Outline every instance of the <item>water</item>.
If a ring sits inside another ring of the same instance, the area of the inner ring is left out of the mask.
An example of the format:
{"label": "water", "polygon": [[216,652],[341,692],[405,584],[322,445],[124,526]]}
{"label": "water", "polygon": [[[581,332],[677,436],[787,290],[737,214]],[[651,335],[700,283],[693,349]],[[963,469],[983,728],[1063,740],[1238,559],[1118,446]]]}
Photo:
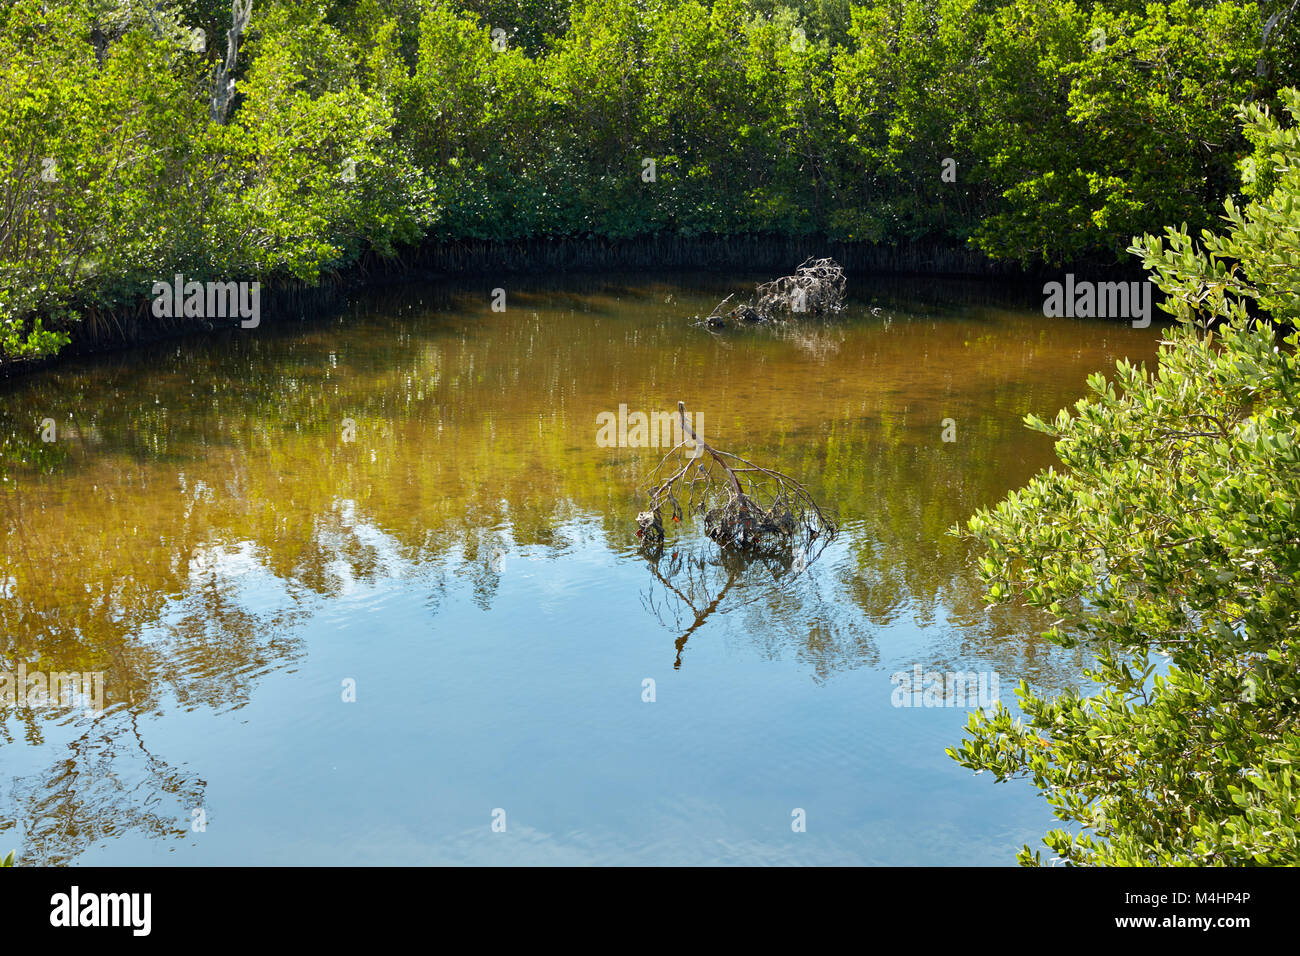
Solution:
{"label": "water", "polygon": [[[0,853],[17,847],[21,862],[93,864],[680,864],[1004,864],[1055,822],[1029,783],[995,786],[944,756],[961,739],[965,707],[893,707],[891,674],[912,669],[996,673],[1004,702],[1022,677],[1041,688],[1078,685],[1081,658],[1040,641],[1044,620],[1020,608],[983,609],[968,547],[944,531],[1052,462],[1050,442],[1020,424],[1025,412],[1051,415],[1084,394],[1086,375],[1123,357],[1151,362],[1159,330],[1036,315],[1032,297],[985,283],[852,281],[853,307],[834,321],[713,334],[688,323],[751,278],[511,279],[504,313],[490,311],[492,282],[409,285],[366,293],[337,312],[67,364],[0,389],[1,666],[105,672],[106,710],[0,709]],[[702,417],[707,440],[794,475],[839,513],[843,531],[802,576],[723,567],[689,530],[655,564],[636,553],[637,489],[663,449],[599,447],[595,421],[601,412],[671,409],[680,399]],[[56,441],[39,438],[48,417]]]}

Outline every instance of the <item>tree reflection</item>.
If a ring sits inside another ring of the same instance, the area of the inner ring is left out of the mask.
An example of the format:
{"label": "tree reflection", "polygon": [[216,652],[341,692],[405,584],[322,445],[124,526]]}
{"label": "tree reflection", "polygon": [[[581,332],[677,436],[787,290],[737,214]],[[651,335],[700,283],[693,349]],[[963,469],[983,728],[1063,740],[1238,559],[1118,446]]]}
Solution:
{"label": "tree reflection", "polygon": [[[759,654],[795,654],[815,680],[879,662],[878,633],[908,614],[922,624],[922,663],[958,656],[1045,681],[1069,681],[1078,664],[1039,641],[1043,620],[1013,606],[985,612],[968,551],[944,532],[982,505],[992,504],[1051,460],[1051,446],[1020,425],[1026,411],[1049,415],[1081,394],[1087,374],[1122,354],[1140,360],[1155,350],[1151,336],[1123,327],[1057,322],[988,305],[949,314],[908,304],[908,292],[865,283],[843,320],[783,334],[709,336],[686,321],[716,303],[717,282],[669,286],[591,279],[562,293],[512,288],[510,314],[493,315],[477,285],[387,291],[349,319],[174,343],[128,356],[65,365],[0,389],[0,660],[41,661],[45,670],[105,671],[110,710],[44,771],[15,781],[4,809],[33,836],[22,857],[64,863],[97,841],[133,828],[171,838],[185,830],[178,808],[201,794],[201,783],[150,757],[134,718],[176,706],[224,712],[250,702],[264,674],[290,666],[308,651],[294,634],[303,619],[356,584],[399,573],[419,582],[434,613],[458,580],[486,613],[497,599],[509,553],[535,546],[558,558],[577,547],[562,530],[577,515],[603,522],[597,547],[625,555],[635,489],[659,450],[597,447],[594,416],[623,404],[653,411],[670,395],[695,396],[709,433],[737,437],[751,455],[800,478],[843,519],[835,557],[799,574],[795,560],[744,561],[691,543],[645,559],[649,584],[641,603],[674,634],[676,668],[710,622],[733,612]],[[19,711],[0,721],[5,746],[44,746],[45,718]],[[42,443],[36,428],[46,416],[58,422],[60,440]],[[275,600],[240,590],[251,579],[276,590]],[[940,441],[940,420],[956,419],[958,441]],[[345,418],[355,423],[355,441],[341,437]]]}
{"label": "tree reflection", "polygon": [[643,546],[640,553],[655,583],[640,593],[642,606],[664,626],[681,632],[675,641],[674,669],[681,669],[683,651],[689,638],[715,615],[735,610],[747,604],[765,602],[765,612],[781,612],[770,604],[775,597],[789,595],[797,579],[803,577],[829,543],[826,537],[811,540],[806,546],[778,552],[749,553],[732,548],[720,548],[698,535],[691,535],[670,543],[658,542]]}
{"label": "tree reflection", "polygon": [[145,744],[135,711],[119,709],[91,720],[88,730],[70,743],[45,771],[13,778],[8,793],[9,813],[22,828],[21,862],[25,865],[66,865],[97,844],[131,831],[161,840],[181,839],[188,830],[192,809],[203,807],[206,783],[197,774],[179,769],[151,752]]}

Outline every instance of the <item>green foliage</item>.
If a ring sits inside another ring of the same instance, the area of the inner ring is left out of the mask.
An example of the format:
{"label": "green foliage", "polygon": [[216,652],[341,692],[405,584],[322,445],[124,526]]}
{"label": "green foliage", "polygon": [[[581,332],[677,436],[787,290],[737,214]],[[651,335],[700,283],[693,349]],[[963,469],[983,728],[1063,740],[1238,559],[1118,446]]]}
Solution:
{"label": "green foliage", "polygon": [[1060,264],[1097,252],[1119,251],[1124,238],[1167,222],[1188,221],[1197,229],[1210,223],[1213,210],[1233,185],[1234,165],[1240,151],[1232,132],[1236,104],[1258,94],[1254,69],[1259,41],[1258,11],[1255,2],[1228,2],[1202,6],[1183,0],[1156,3],[1128,12],[1017,0],[998,11],[984,46],[990,64],[980,100],[988,111],[973,132],[973,142],[1002,191],[1004,206],[983,220],[976,232],[977,242],[989,255]]}
{"label": "green foliage", "polygon": [[[1026,262],[1117,261],[1127,237],[1174,221],[1203,229],[1246,172],[1245,198],[1265,197],[1274,185],[1269,156],[1234,131],[1235,104],[1274,105],[1275,81],[1300,60],[1300,29],[1277,0],[1077,2],[1073,0],[318,0],[258,0],[233,73],[237,91],[226,122],[213,122],[208,106],[232,14],[227,0],[178,0],[144,5],[117,0],[0,0],[0,359],[32,358],[58,351],[79,321],[101,328],[115,309],[138,306],[158,279],[315,279],[362,260],[430,240],[783,234],[885,243],[975,244],[988,255]],[[1265,40],[1259,12],[1279,17]],[[41,179],[47,159],[59,177]]]}
{"label": "green foliage", "polygon": [[[240,86],[242,98],[236,120],[227,127],[208,127],[210,139],[224,161],[229,189],[214,208],[215,236],[230,237],[213,261],[238,274],[284,274],[315,281],[322,267],[354,261],[368,244],[385,251],[418,237],[418,189],[412,189],[413,174],[392,142],[393,113],[385,88],[367,89],[359,53],[345,36],[325,22],[319,7],[272,7],[253,23],[257,31],[249,69]],[[374,67],[384,70],[382,53]]]}
{"label": "green foliage", "polygon": [[463,0],[464,10],[474,15],[492,30],[504,30],[507,46],[521,49],[531,57],[543,52],[551,41],[565,33],[568,26],[570,3],[566,0]]}
{"label": "green foliage", "polygon": [[[1162,287],[1174,292],[1173,314],[1181,320],[1205,323],[1226,319],[1242,322],[1249,313],[1262,311],[1293,324],[1300,318],[1300,305],[1295,296],[1300,280],[1300,132],[1294,124],[1283,129],[1263,105],[1252,104],[1239,111],[1247,136],[1256,149],[1248,164],[1251,174],[1243,192],[1255,197],[1243,208],[1230,198],[1224,202],[1225,218],[1231,227],[1225,236],[1203,231],[1199,248],[1186,229],[1167,229],[1164,242],[1147,235],[1131,249],[1144,257],[1144,264],[1157,272]],[[1300,95],[1292,88],[1281,92],[1282,103],[1293,119],[1300,117]]]}
{"label": "green foliage", "polygon": [[[1113,381],[1097,373],[1088,381],[1093,394],[1049,423],[1030,415],[1028,425],[1053,437],[1063,470],[1050,469],[968,522],[968,534],[983,546],[980,573],[994,602],[1022,601],[1056,618],[1046,637],[1067,647],[1083,641],[1095,654],[1098,693],[1040,697],[1023,683],[1018,692],[1024,719],[1005,709],[971,715],[968,740],[949,753],[966,767],[1008,777],[1030,775],[1061,819],[1091,832],[1057,829],[1044,838],[1052,853],[1069,863],[1123,865],[1275,865],[1300,863],[1300,725],[1300,650],[1293,639],[1300,621],[1300,443],[1300,379],[1294,331],[1279,346],[1272,325],[1250,314],[1293,315],[1300,164],[1295,125],[1283,130],[1262,108],[1246,108],[1249,136],[1273,157],[1276,189],[1242,208],[1228,202],[1225,235],[1204,232],[1198,246],[1183,227],[1135,240],[1133,247],[1169,298],[1165,308],[1181,321],[1162,346],[1156,372],[1119,362]],[[1282,93],[1292,118],[1300,117],[1300,91]],[[1039,863],[1039,854],[1024,848],[1021,863]]]}
{"label": "green foliage", "polygon": [[0,867],[11,867],[15,866],[15,851],[11,850],[7,855],[0,859]]}
{"label": "green foliage", "polygon": [[[981,118],[970,107],[979,100],[980,76],[988,69],[981,48],[989,20],[975,0],[906,0],[853,9],[852,46],[836,57],[836,98],[849,132],[848,142],[865,168],[875,201],[863,201],[857,208],[871,209],[874,221],[864,220],[854,232],[877,240],[938,234],[966,240],[979,207],[985,205],[990,195],[982,160],[972,149]],[[957,182],[944,184],[939,178],[944,159],[956,161]]]}

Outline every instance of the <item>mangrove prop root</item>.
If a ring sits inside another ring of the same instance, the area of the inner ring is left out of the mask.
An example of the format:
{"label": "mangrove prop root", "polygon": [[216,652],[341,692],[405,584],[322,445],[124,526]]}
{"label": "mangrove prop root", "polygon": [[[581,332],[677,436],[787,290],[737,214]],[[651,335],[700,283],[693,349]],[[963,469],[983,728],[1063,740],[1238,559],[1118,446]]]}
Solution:
{"label": "mangrove prop root", "polygon": [[637,515],[638,535],[644,547],[654,548],[663,544],[665,515],[675,524],[688,517],[701,521],[705,534],[724,548],[754,555],[789,553],[797,549],[806,556],[818,552],[838,531],[834,517],[816,502],[804,486],[791,477],[705,443],[691,427],[683,401],[677,404],[684,438],[658,464],[648,479],[648,508]]}

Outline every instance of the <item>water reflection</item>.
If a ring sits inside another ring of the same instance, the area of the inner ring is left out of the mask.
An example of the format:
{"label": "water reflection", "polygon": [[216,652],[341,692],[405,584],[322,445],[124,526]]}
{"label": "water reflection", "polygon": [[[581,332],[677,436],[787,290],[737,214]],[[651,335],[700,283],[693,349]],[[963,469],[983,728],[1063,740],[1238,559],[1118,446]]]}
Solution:
{"label": "water reflection", "polygon": [[204,806],[205,782],[194,772],[179,768],[151,752],[141,732],[136,713],[121,708],[94,721],[84,732],[61,747],[44,769],[12,778],[5,796],[5,814],[10,832],[0,826],[0,839],[11,838],[14,818],[21,823],[22,862],[26,865],[67,865],[93,845],[132,831],[160,841],[183,838],[193,811]]}
{"label": "water reflection", "polygon": [[[187,757],[156,758],[138,721],[200,710],[223,715],[257,702],[260,685],[308,665],[321,646],[304,635],[326,615],[343,615],[367,634],[399,633],[416,626],[389,606],[417,595],[426,627],[472,628],[456,597],[465,592],[485,630],[532,617],[532,644],[574,642],[593,669],[602,646],[622,631],[661,633],[676,671],[690,671],[693,649],[724,634],[758,660],[792,660],[815,687],[844,674],[916,660],[946,671],[975,659],[1005,675],[1059,687],[1077,680],[1079,661],[1041,643],[1042,620],[1014,607],[985,611],[967,550],[944,531],[1050,462],[1050,446],[1019,423],[1025,412],[1052,413],[1081,394],[1086,374],[1121,357],[1151,358],[1155,331],[1053,319],[1000,305],[1022,294],[980,283],[967,290],[860,278],[852,284],[853,307],[840,319],[790,328],[711,334],[688,323],[750,277],[518,281],[505,314],[490,312],[488,283],[401,286],[370,293],[329,316],[65,365],[0,391],[0,662],[39,661],[46,670],[106,671],[107,715],[84,726],[38,711],[13,711],[2,718],[0,756],[14,780],[0,802],[0,843],[19,833],[27,859],[63,863],[130,830],[160,841],[177,839],[219,766],[189,769]],[[637,487],[659,450],[597,446],[596,415],[619,408],[670,409],[679,398],[706,415],[711,439],[797,477],[842,516],[842,535],[808,572],[730,559],[687,539],[648,560],[636,551]],[[468,645],[443,643],[441,666],[468,679],[477,665]],[[548,668],[547,657],[520,643],[520,666]],[[394,596],[357,612],[349,602],[390,589]],[[502,597],[512,575],[535,590]],[[957,441],[941,441],[942,420],[955,421]],[[56,441],[40,440],[44,419],[55,420]],[[564,628],[547,622],[550,608],[563,608]]]}

